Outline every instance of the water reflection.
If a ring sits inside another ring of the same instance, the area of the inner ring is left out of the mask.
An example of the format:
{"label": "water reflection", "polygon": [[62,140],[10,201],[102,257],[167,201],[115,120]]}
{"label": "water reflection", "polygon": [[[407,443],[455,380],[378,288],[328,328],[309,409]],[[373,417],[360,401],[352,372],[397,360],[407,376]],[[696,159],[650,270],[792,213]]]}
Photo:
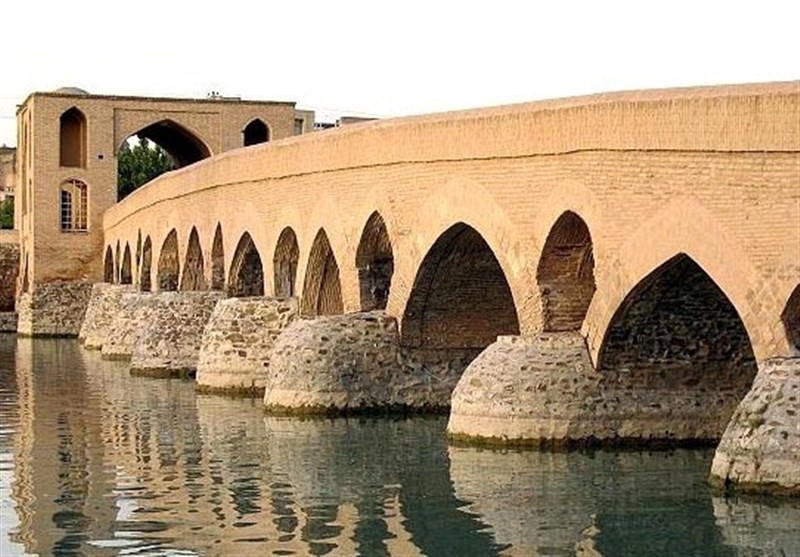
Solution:
{"label": "water reflection", "polygon": [[730,555],[797,554],[796,533],[800,510],[789,503],[772,506],[711,498],[704,482],[711,452],[687,451],[652,453],[581,453],[495,452],[446,446],[443,419],[302,420],[266,417],[259,401],[195,395],[192,383],[131,377],[122,363],[102,361],[97,353],[83,351],[74,341],[0,338],[0,555],[85,555],[615,555],[676,554]]}

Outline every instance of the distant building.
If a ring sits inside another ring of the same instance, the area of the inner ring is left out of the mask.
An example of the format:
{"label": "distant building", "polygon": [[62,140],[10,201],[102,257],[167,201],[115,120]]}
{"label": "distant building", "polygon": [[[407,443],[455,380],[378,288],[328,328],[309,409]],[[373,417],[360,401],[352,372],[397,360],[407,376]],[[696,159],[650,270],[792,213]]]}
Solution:
{"label": "distant building", "polygon": [[16,148],[3,145],[0,148],[0,202],[4,201],[8,198],[13,198],[16,184]]}

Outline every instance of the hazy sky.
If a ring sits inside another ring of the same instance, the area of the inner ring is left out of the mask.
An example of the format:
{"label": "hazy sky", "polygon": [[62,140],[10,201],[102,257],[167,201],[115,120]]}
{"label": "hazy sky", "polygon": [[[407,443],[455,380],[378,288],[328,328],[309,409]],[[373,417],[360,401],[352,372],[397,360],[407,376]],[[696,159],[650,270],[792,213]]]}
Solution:
{"label": "hazy sky", "polygon": [[0,82],[0,143],[15,144],[15,107],[31,92],[71,85],[99,94],[204,97],[210,91],[251,99],[294,100],[300,107],[318,109],[324,117],[347,113],[387,117],[627,89],[800,79],[800,2],[796,0],[710,1],[529,1],[455,2],[411,0],[393,2],[319,1],[267,1],[140,0],[121,2],[78,0],[47,1],[4,2],[0,12],[0,42],[4,52]]}

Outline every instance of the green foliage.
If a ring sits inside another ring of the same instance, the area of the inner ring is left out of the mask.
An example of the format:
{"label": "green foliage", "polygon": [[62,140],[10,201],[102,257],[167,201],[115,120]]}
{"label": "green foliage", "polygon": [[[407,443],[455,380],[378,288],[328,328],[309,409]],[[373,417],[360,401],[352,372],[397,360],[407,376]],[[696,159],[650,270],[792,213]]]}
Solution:
{"label": "green foliage", "polygon": [[118,200],[122,199],[146,183],[160,175],[174,168],[174,163],[163,149],[159,146],[151,143],[146,139],[142,139],[139,143],[131,147],[126,141],[120,151],[118,158]]}
{"label": "green foliage", "polygon": [[4,201],[0,202],[0,229],[13,229],[14,225],[14,197],[7,197]]}

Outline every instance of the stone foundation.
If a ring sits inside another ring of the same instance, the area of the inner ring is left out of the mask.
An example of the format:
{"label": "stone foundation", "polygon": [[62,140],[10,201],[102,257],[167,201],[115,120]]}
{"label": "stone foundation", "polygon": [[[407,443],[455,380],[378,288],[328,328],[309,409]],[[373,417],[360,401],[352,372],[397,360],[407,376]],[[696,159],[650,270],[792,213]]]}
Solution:
{"label": "stone foundation", "polygon": [[0,333],[16,333],[17,329],[17,322],[18,316],[16,312],[0,312]]}
{"label": "stone foundation", "polygon": [[135,343],[131,359],[131,374],[163,377],[193,375],[196,369],[203,332],[218,301],[222,299],[224,293],[217,291],[193,291],[191,292],[161,292],[152,295],[148,302],[153,304],[152,311],[146,320],[137,320],[141,331]]}
{"label": "stone foundation", "polygon": [[738,392],[726,390],[723,385],[708,390],[671,382],[668,376],[631,372],[599,373],[594,370],[583,338],[577,333],[545,333],[528,337],[501,337],[469,365],[453,393],[448,432],[452,438],[486,443],[543,446],[578,446],[596,444],[626,445],[649,444],[707,444],[719,439],[738,401]]}
{"label": "stone foundation", "polygon": [[106,283],[95,283],[92,288],[91,296],[78,337],[79,342],[86,348],[92,350],[98,350],[102,349],[112,323],[118,318],[123,294],[135,292],[135,287],[128,285],[117,285]]}
{"label": "stone foundation", "polygon": [[263,396],[270,362],[270,354],[277,337],[297,317],[297,298],[279,299],[258,297],[254,298],[232,298],[219,301],[214,309],[203,336],[198,358],[196,378],[199,390],[206,392],[233,392]]}
{"label": "stone foundation", "polygon": [[769,360],[762,362],[751,390],[738,407],[727,428],[717,449],[712,465],[710,480],[713,484],[742,491],[779,493],[800,496],[800,358]]}
{"label": "stone foundation", "polygon": [[36,284],[33,290],[20,295],[17,303],[18,315],[18,333],[27,336],[78,336],[91,295],[92,284],[84,281],[65,281]]}
{"label": "stone foundation", "polygon": [[15,243],[0,243],[0,313],[13,312],[15,306],[16,290],[16,286],[19,270],[19,265],[20,253],[19,246]]}
{"label": "stone foundation", "polygon": [[143,324],[149,322],[150,318],[156,307],[156,294],[148,292],[131,292],[122,294],[120,298],[117,312],[115,317],[110,323],[102,347],[102,358],[106,360],[121,360],[126,361],[131,359],[134,347],[143,329]]}

